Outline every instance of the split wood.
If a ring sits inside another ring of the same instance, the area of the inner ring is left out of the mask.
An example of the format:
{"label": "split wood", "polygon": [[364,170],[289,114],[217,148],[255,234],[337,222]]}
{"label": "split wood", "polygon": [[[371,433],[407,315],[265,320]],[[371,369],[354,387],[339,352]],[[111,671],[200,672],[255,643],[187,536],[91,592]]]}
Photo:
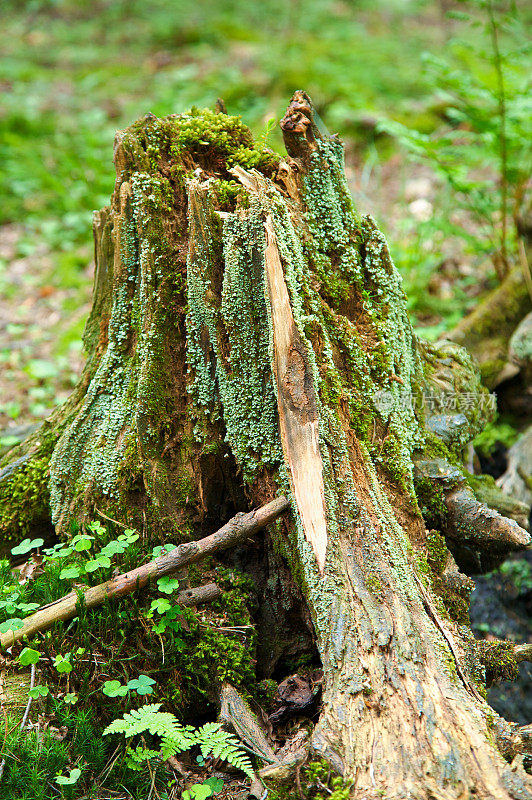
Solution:
{"label": "split wood", "polygon": [[[181,568],[234,545],[244,538],[253,534],[275,520],[282,513],[289,508],[289,501],[282,496],[253,511],[236,514],[229,522],[216,532],[198,541],[183,543],[168,553],[133,570],[119,575],[111,580],[77,593],[73,592],[38,610],[24,620],[23,627],[14,631],[10,630],[0,636],[0,647],[6,648],[25,637],[29,637],[52,626],[57,621],[66,621],[78,615],[81,604],[88,608],[96,607],[108,599],[119,598],[145,586],[151,581],[175,572]],[[180,594],[182,604],[192,605],[214,599],[213,592],[212,585],[186,590]]]}

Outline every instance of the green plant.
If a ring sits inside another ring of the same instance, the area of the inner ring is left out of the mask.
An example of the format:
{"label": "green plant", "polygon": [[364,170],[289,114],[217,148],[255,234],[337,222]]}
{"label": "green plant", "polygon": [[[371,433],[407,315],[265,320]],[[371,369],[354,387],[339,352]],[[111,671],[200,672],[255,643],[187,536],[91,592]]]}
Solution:
{"label": "green plant", "polygon": [[[49,800],[53,797],[62,797],[68,800],[84,796],[89,800],[111,797],[127,797],[131,800],[145,800],[152,785],[152,777],[148,770],[133,772],[123,760],[116,761],[113,755],[114,748],[108,739],[102,738],[101,727],[95,717],[94,711],[79,704],[75,706],[50,698],[48,710],[54,720],[53,726],[20,730],[20,718],[8,717],[8,734],[4,742],[3,755],[6,760],[0,788],[0,800]],[[82,773],[74,785],[55,783],[57,776],[69,779],[73,769],[79,769]],[[167,784],[167,775],[162,768],[156,779],[156,787],[161,794]],[[68,735],[64,738],[58,738],[54,726],[68,728]]]}
{"label": "green plant", "polygon": [[[170,629],[178,635],[182,629],[181,618],[183,613],[181,608],[177,605],[172,603],[165,598],[159,598],[152,601],[150,608],[147,615],[149,619],[152,619],[156,613],[160,615],[160,619],[152,625],[152,630],[159,635]],[[182,649],[184,642],[180,637],[176,637],[174,643],[178,649]]]}
{"label": "green plant", "polygon": [[125,714],[122,719],[115,719],[104,731],[104,735],[115,733],[123,733],[127,739],[146,732],[161,738],[161,748],[157,755],[164,761],[177,753],[191,749],[195,745],[199,746],[203,758],[210,756],[222,759],[241,770],[249,777],[253,778],[254,772],[250,761],[235,736],[224,731],[219,723],[207,723],[197,730],[189,725],[183,726],[172,713],[159,711],[160,703],[145,706]]}
{"label": "green plant", "polygon": [[35,664],[38,662],[41,655],[40,651],[38,651],[28,647],[24,647],[20,654],[18,658],[19,662],[22,666],[26,666]]}
{"label": "green plant", "polygon": [[182,800],[204,800],[221,791],[224,784],[223,779],[211,777],[199,784],[193,784],[189,789],[185,790],[182,796]]}
{"label": "green plant", "polygon": [[58,654],[54,660],[54,665],[59,673],[70,673],[73,668],[71,661],[71,653],[67,653],[64,655]]}
{"label": "green plant", "polygon": [[139,539],[139,534],[131,529],[127,529],[115,539],[111,540],[98,552],[93,553],[91,558],[86,559],[82,556],[90,551],[97,536],[99,538],[107,532],[100,522],[94,521],[88,525],[88,529],[92,534],[82,533],[74,535],[67,544],[59,544],[52,548],[45,550],[46,561],[65,560],[65,565],[58,576],[62,580],[71,580],[91,573],[101,568],[107,568],[111,566],[111,560],[115,555],[124,553],[132,543]]}
{"label": "green plant", "polygon": [[105,681],[102,688],[103,694],[112,698],[125,696],[132,690],[136,691],[138,695],[142,695],[151,694],[156,681],[148,676],[141,673],[137,678],[131,679],[125,686],[116,680]]}
{"label": "green plant", "polygon": [[514,585],[517,591],[521,594],[532,590],[532,565],[523,558],[518,560],[509,560],[502,564],[499,569],[500,574],[511,581]]}
{"label": "green plant", "polygon": [[57,775],[55,779],[56,783],[62,786],[69,786],[73,785],[77,783],[81,775],[81,771],[79,768],[75,768],[70,771],[68,778],[67,776]]}
{"label": "green plant", "polygon": [[30,689],[27,695],[33,699],[38,699],[47,696],[49,693],[49,688],[44,685],[37,685]]}
{"label": "green plant", "polygon": [[26,537],[20,544],[16,546],[11,549],[11,553],[14,555],[23,555],[28,553],[33,549],[37,549],[43,545],[44,541],[42,538],[37,538],[32,540]]}
{"label": "green plant", "polygon": [[518,431],[510,424],[502,420],[497,420],[494,422],[488,423],[479,435],[474,439],[473,444],[476,450],[488,457],[493,451],[498,442],[508,448],[515,442],[518,436]]}
{"label": "green plant", "polygon": [[[500,279],[506,274],[511,258],[516,255],[518,238],[517,225],[519,217],[529,201],[529,179],[532,153],[530,121],[532,117],[529,58],[531,45],[527,33],[527,22],[517,4],[511,1],[495,4],[493,0],[468,0],[470,13],[454,12],[453,16],[469,29],[469,36],[456,36],[448,44],[446,56],[424,53],[426,78],[442,96],[448,125],[433,135],[393,120],[383,121],[379,127],[392,135],[411,152],[414,158],[427,161],[452,192],[453,203],[467,212],[453,227],[457,233],[480,249],[485,240]],[[479,226],[479,231],[470,235],[471,219]]]}

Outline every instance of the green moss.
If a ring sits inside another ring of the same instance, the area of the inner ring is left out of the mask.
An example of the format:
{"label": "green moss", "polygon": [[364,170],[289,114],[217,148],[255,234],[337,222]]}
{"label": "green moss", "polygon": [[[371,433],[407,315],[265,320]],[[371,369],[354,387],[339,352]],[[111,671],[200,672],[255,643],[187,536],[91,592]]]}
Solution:
{"label": "green moss", "polygon": [[516,680],[519,675],[519,668],[514,655],[514,647],[512,643],[498,640],[486,641],[488,640],[479,640],[477,643],[480,660],[485,669],[485,679],[487,688],[500,680],[511,681]]}
{"label": "green moss", "polygon": [[187,476],[180,476],[175,483],[175,494],[177,505],[184,507],[191,502],[192,502],[195,496],[195,488],[191,479]]}
{"label": "green moss", "polygon": [[382,594],[382,582],[378,575],[370,572],[365,578],[365,583],[368,591],[378,597]]}
{"label": "green moss", "polygon": [[135,772],[127,767],[124,759],[113,759],[116,743],[102,736],[102,727],[91,710],[76,707],[72,708],[61,701],[54,701],[49,709],[49,718],[57,730],[65,731],[65,737],[54,734],[54,727],[21,731],[19,721],[5,718],[9,731],[4,744],[4,751],[7,756],[0,795],[3,800],[48,800],[52,796],[59,796],[59,791],[54,789],[56,776],[62,774],[67,776],[74,765],[79,767],[82,774],[74,787],[65,786],[61,794],[63,800],[70,800],[75,797],[110,797],[123,796],[124,790],[132,800],[139,800],[146,797],[153,787],[162,792],[168,781],[168,774],[160,768],[155,776],[146,769],[142,772]]}
{"label": "green moss", "polygon": [[420,511],[427,527],[441,529],[444,524],[447,513],[447,509],[445,503],[443,489],[434,480],[425,477],[415,478],[414,485],[415,491]]}
{"label": "green moss", "polygon": [[441,575],[448,561],[449,553],[444,537],[436,530],[430,529],[427,533],[426,541],[427,551],[427,562],[432,572],[436,575]]}
{"label": "green moss", "polygon": [[433,575],[433,586],[436,593],[441,599],[445,610],[450,619],[463,625],[469,625],[470,621],[469,618],[470,596],[475,584],[472,580],[464,581],[461,586],[454,586],[451,588],[444,578],[440,578],[436,575]]}
{"label": "green moss", "polygon": [[13,472],[12,477],[3,481],[0,485],[0,536],[2,540],[11,542],[27,534],[33,524],[50,520],[50,514],[48,476],[50,456],[42,454],[30,459]]}

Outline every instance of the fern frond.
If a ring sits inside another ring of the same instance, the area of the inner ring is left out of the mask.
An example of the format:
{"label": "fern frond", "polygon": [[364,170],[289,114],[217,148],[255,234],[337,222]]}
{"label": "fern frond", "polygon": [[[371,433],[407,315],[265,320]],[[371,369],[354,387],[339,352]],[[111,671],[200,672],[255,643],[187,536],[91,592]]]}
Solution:
{"label": "fern frond", "polygon": [[196,743],[195,730],[192,726],[182,726],[173,714],[159,711],[160,704],[149,704],[125,714],[122,719],[114,720],[104,731],[104,735],[112,733],[122,733],[128,738],[146,732],[160,736],[167,747],[171,745],[173,750],[172,754],[188,749]]}
{"label": "fern frond", "polygon": [[[115,733],[122,733],[128,738],[148,732],[161,738],[161,750],[158,756],[164,760],[195,745],[199,745],[203,758],[211,755],[215,758],[220,758],[243,772],[253,780],[254,772],[250,759],[243,750],[237,738],[223,729],[220,723],[207,723],[197,730],[190,726],[183,726],[172,713],[158,711],[161,704],[150,704],[124,714],[123,718],[114,720],[104,731],[104,735]],[[151,758],[154,751],[149,751]]]}
{"label": "fern frond", "polygon": [[224,730],[219,723],[207,723],[196,731],[196,742],[200,747],[201,753],[204,758],[212,754],[213,758],[220,758],[243,772],[252,779],[254,778],[254,771],[251,762],[249,758],[242,749],[240,744],[236,737]]}

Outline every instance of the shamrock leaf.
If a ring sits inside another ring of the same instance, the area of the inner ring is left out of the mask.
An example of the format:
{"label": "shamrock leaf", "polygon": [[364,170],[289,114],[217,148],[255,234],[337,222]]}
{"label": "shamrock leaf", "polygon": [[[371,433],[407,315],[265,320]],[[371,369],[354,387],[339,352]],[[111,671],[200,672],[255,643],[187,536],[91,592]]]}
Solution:
{"label": "shamrock leaf", "polygon": [[166,594],[172,594],[175,589],[179,588],[179,579],[168,577],[170,576],[165,576],[157,580],[158,587],[160,591]]}
{"label": "shamrock leaf", "polygon": [[209,786],[213,793],[217,793],[221,791],[224,785],[224,781],[222,778],[214,777],[209,777],[204,781],[204,785]]}
{"label": "shamrock leaf", "polygon": [[78,698],[77,694],[73,692],[70,692],[64,695],[64,702],[68,704],[73,705],[77,703],[79,698]]}
{"label": "shamrock leaf", "polygon": [[111,565],[111,561],[107,555],[100,553],[94,559],[90,560],[85,564],[85,568],[86,572],[92,572],[99,568],[104,567],[108,567]]}
{"label": "shamrock leaf", "polygon": [[124,686],[117,680],[109,680],[104,683],[102,688],[102,692],[106,695],[110,697],[125,696],[128,692],[128,686]]}
{"label": "shamrock leaf", "polygon": [[36,685],[28,692],[28,696],[34,699],[38,699],[45,696],[49,694],[49,690],[47,686],[43,685]]}
{"label": "shamrock leaf", "polygon": [[149,614],[151,617],[156,612],[160,614],[163,614],[173,607],[170,601],[165,598],[159,598],[152,601]]}
{"label": "shamrock leaf", "polygon": [[16,605],[20,612],[25,613],[25,614],[36,609],[40,607],[38,603],[17,603]]}
{"label": "shamrock leaf", "polygon": [[155,680],[146,675],[142,674],[137,679],[133,679],[128,682],[127,687],[129,689],[136,690],[139,695],[151,694],[153,691],[153,686],[156,682]]}
{"label": "shamrock leaf", "polygon": [[26,666],[37,663],[41,655],[39,651],[28,647],[24,647],[20,654],[18,658],[19,662],[22,666]]}
{"label": "shamrock leaf", "polygon": [[207,798],[212,796],[212,790],[210,786],[205,784],[194,784],[187,790],[183,794],[183,800],[205,800]]}
{"label": "shamrock leaf", "polygon": [[27,553],[33,549],[40,547],[44,544],[44,540],[41,538],[31,540],[28,538],[23,540],[20,544],[16,546],[11,549],[11,553],[15,555],[22,555]]}
{"label": "shamrock leaf", "polygon": [[56,668],[59,673],[68,673],[72,671],[72,665],[70,662],[70,653],[67,653],[65,656],[57,655],[54,660],[54,664]]}
{"label": "shamrock leaf", "polygon": [[77,578],[82,572],[81,567],[77,566],[64,567],[61,571],[59,576],[60,580]]}
{"label": "shamrock leaf", "polygon": [[86,551],[90,549],[92,545],[92,541],[94,537],[88,536],[78,536],[74,545],[74,549],[78,552]]}
{"label": "shamrock leaf", "polygon": [[167,543],[161,546],[156,546],[153,550],[153,558],[158,558],[160,555],[164,555],[177,547],[177,545],[172,543]]}
{"label": "shamrock leaf", "polygon": [[5,633],[9,631],[14,631],[22,628],[24,624],[22,619],[18,618],[12,618],[0,624],[0,633]]}

